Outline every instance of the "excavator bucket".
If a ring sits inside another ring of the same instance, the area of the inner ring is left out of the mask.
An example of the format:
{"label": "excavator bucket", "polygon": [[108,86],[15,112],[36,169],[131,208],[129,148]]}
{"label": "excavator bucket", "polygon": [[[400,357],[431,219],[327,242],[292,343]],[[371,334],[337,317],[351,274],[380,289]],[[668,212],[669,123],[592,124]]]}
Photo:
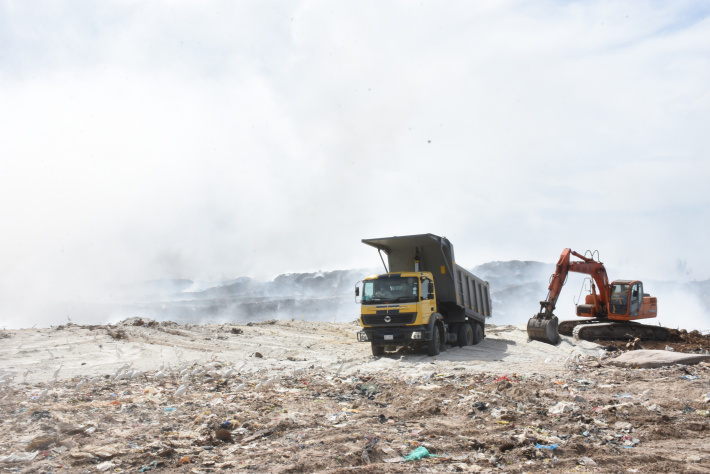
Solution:
{"label": "excavator bucket", "polygon": [[539,341],[555,345],[559,341],[558,324],[558,320],[557,316],[543,317],[539,314],[529,320],[527,326],[527,332],[530,339]]}

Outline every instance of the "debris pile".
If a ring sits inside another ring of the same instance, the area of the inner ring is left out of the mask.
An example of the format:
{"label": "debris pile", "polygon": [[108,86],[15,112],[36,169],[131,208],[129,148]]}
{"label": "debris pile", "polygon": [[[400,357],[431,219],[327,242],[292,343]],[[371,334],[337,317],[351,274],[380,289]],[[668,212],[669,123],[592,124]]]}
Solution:
{"label": "debris pile", "polygon": [[[1,466],[37,471],[86,469],[98,472],[144,471],[193,466],[203,471],[252,469],[264,472],[335,470],[370,464],[383,464],[377,469],[399,471],[394,465],[423,462],[431,471],[476,470],[502,466],[527,471],[603,467],[647,470],[650,462],[669,470],[682,470],[689,461],[710,468],[710,458],[697,448],[708,442],[708,365],[633,370],[598,366],[597,361],[577,360],[569,364],[569,376],[557,379],[539,375],[455,373],[434,373],[409,378],[406,373],[371,376],[344,375],[321,367],[278,371],[260,368],[257,360],[231,368],[214,361],[203,364],[164,366],[150,373],[130,369],[127,363],[96,381],[76,378],[35,384],[14,384],[3,388],[0,410],[3,421]],[[668,440],[683,440],[685,448],[669,451],[663,447]],[[628,454],[625,450],[643,450],[643,455]],[[669,399],[668,390],[680,396]]]}

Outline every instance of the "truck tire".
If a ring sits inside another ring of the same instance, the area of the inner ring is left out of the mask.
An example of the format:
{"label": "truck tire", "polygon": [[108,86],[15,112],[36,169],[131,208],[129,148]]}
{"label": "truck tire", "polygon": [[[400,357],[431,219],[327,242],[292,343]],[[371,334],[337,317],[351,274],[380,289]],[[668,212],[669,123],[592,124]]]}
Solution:
{"label": "truck tire", "polygon": [[435,323],[432,330],[432,337],[427,346],[427,352],[429,356],[435,356],[439,354],[441,350],[441,342],[439,326]]}
{"label": "truck tire", "polygon": [[470,323],[463,323],[458,326],[457,337],[457,342],[459,347],[468,346],[474,344],[474,329]]}
{"label": "truck tire", "polygon": [[376,357],[382,356],[384,354],[385,350],[384,346],[381,346],[377,345],[373,342],[371,342],[371,345],[372,355]]}
{"label": "truck tire", "polygon": [[473,324],[473,334],[474,332],[473,341],[473,345],[478,344],[483,341],[484,337],[485,337],[484,332],[484,328],[483,323],[477,322],[471,324]]}

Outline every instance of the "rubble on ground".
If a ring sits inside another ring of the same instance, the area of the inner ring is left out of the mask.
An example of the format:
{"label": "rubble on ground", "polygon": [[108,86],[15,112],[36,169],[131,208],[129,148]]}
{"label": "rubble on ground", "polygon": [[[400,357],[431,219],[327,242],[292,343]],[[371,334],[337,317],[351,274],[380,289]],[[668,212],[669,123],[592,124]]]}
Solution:
{"label": "rubble on ground", "polygon": [[[615,358],[571,353],[550,371],[511,372],[502,361],[496,370],[476,371],[477,366],[436,360],[410,367],[399,361],[408,356],[394,355],[388,360],[399,370],[366,371],[358,369],[358,361],[371,361],[371,356],[354,357],[351,363],[330,364],[266,347],[258,351],[263,356],[227,361],[216,352],[196,358],[186,358],[177,341],[207,332],[198,326],[169,325],[171,361],[153,361],[156,367],[147,370],[147,361],[114,361],[112,369],[98,375],[86,373],[63,377],[64,366],[42,380],[2,368],[0,382],[0,468],[12,472],[400,472],[537,472],[548,471],[601,472],[707,472],[710,468],[710,366],[706,361],[694,365],[672,364],[657,368],[617,367],[608,363]],[[237,332],[226,326],[206,337],[249,337],[246,324]],[[122,325],[128,336],[116,343],[129,344],[132,337],[129,324]],[[260,325],[278,330],[279,324]]]}

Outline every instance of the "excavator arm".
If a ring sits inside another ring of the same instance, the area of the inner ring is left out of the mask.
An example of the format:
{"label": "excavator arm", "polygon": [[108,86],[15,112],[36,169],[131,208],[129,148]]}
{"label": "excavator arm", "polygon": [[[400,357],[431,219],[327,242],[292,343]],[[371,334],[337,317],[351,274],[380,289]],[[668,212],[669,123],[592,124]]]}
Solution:
{"label": "excavator arm", "polygon": [[[569,272],[588,274],[593,279],[592,292],[594,303],[594,314],[601,316],[606,316],[609,303],[609,282],[605,267],[602,263],[566,248],[562,252],[550,281],[549,290],[546,300],[541,302],[540,312],[528,321],[527,330],[529,337],[534,340],[556,344],[559,338],[557,317],[553,313],[559,296],[568,276]],[[582,261],[571,261],[572,256],[578,257]],[[595,283],[601,293],[598,296],[595,290]]]}
{"label": "excavator arm", "polygon": [[551,276],[548,294],[546,300],[541,302],[541,306],[540,311],[536,317],[539,317],[548,320],[554,316],[553,312],[556,306],[557,300],[566,281],[568,274],[571,255],[571,249],[565,249],[561,255],[555,269],[555,273]]}

